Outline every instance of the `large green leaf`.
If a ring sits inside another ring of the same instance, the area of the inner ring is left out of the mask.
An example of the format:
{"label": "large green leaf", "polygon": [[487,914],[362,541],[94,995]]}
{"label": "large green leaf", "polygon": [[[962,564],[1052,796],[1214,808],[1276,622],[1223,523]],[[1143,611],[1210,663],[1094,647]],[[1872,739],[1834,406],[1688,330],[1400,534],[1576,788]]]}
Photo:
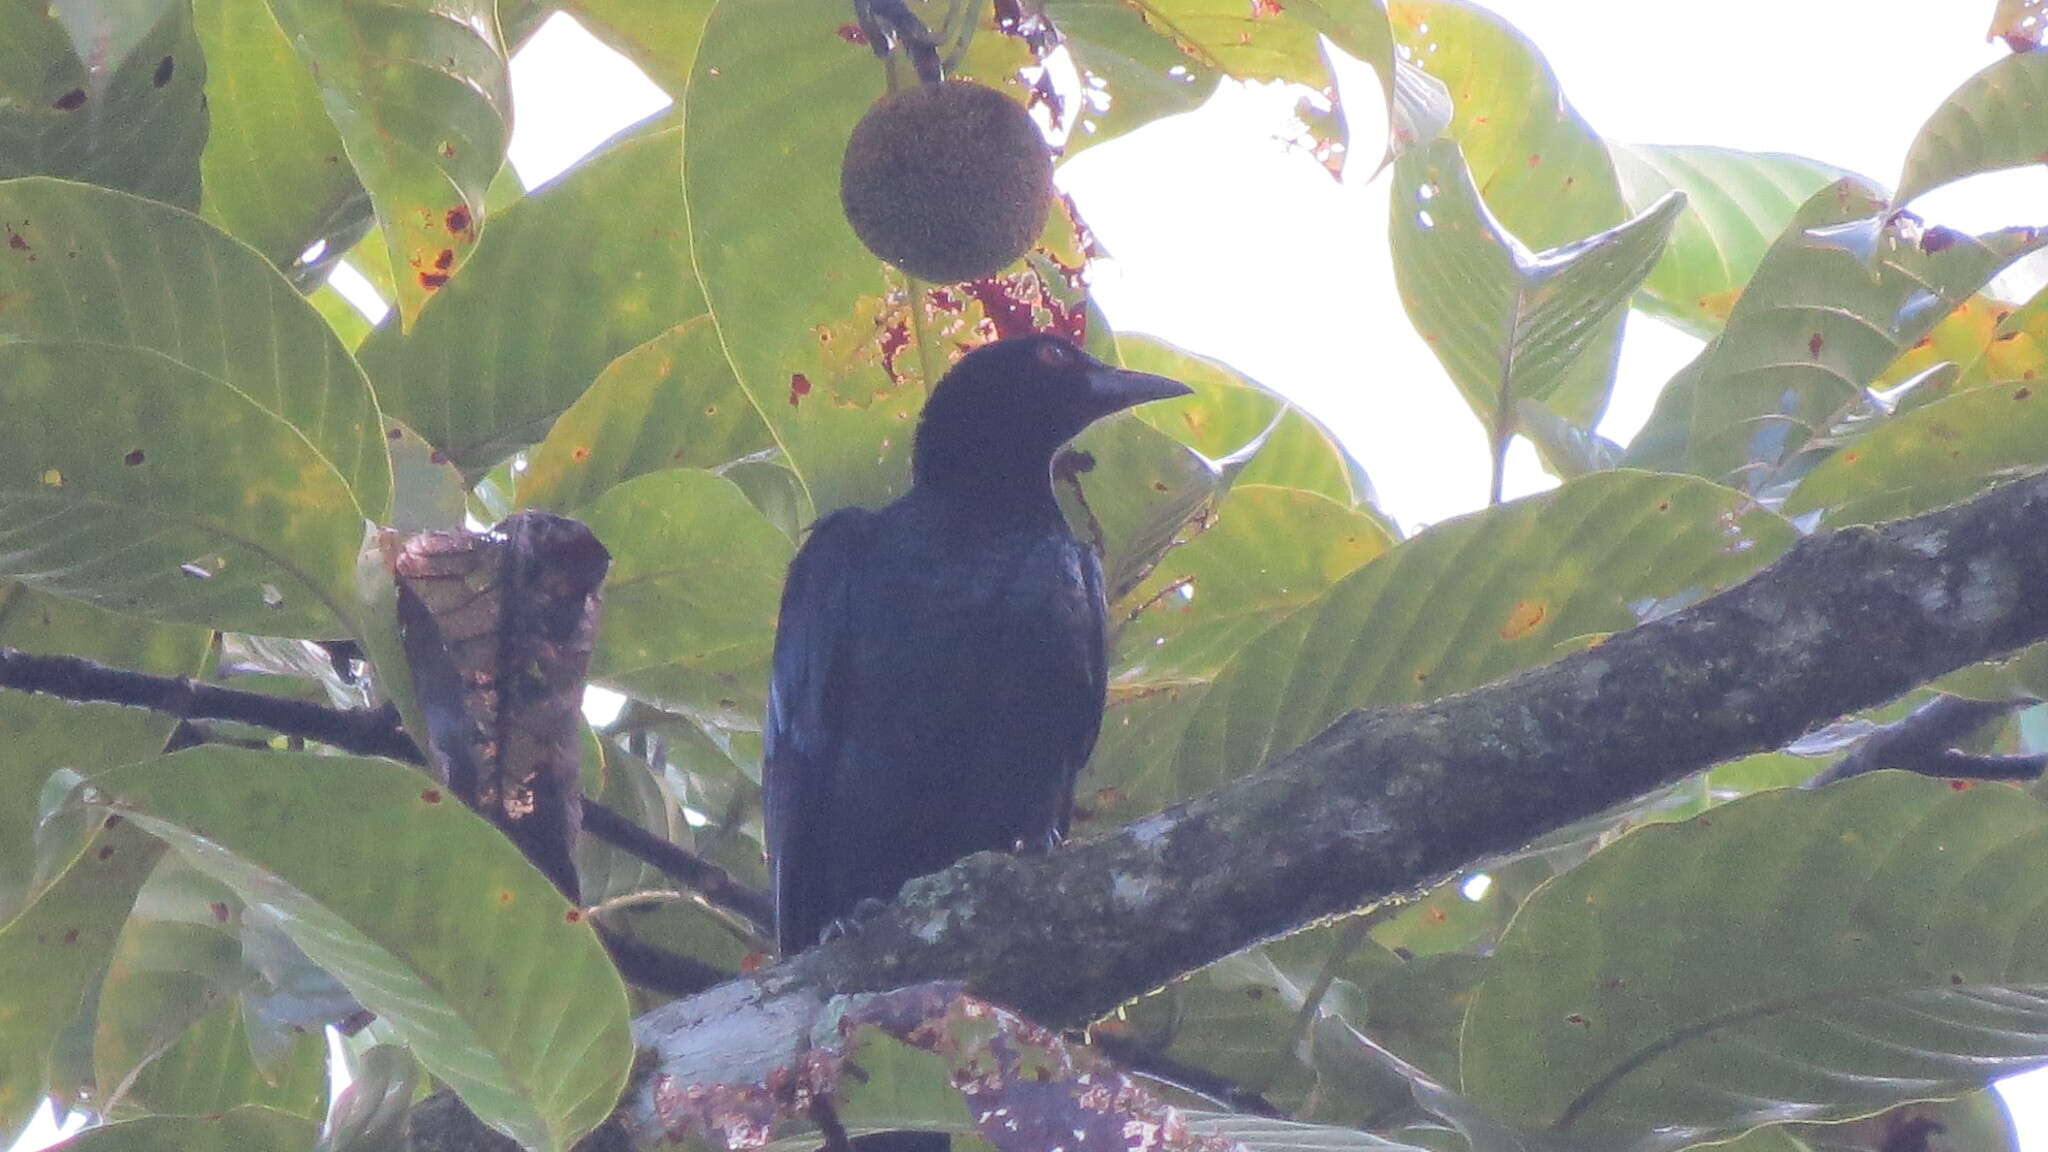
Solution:
{"label": "large green leaf", "polygon": [[[1672,189],[1686,193],[1686,206],[1657,265],[1636,297],[1636,305],[1706,339],[1717,333],[1772,242],[1792,220],[1799,207],[1824,186],[1852,175],[1826,164],[1793,155],[1748,152],[1716,147],[1609,143],[1609,149],[1629,210],[1640,213]],[[1865,184],[1862,191],[1873,197],[1883,194],[1876,186]]]}
{"label": "large green leaf", "polygon": [[2048,53],[2026,52],[2007,55],[1977,73],[1943,101],[1919,131],[1907,153],[1894,203],[1902,207],[1932,188],[1979,173],[2036,164],[2048,150]]}
{"label": "large green leaf", "polygon": [[328,327],[257,254],[184,212],[120,193],[40,178],[0,183],[0,218],[10,222],[0,259],[0,378],[6,378],[16,447],[0,465],[0,531],[9,573],[34,586],[142,615],[268,634],[330,636],[349,631],[353,564],[364,521],[385,515],[392,483],[379,414],[368,384]]}
{"label": "large green leaf", "polygon": [[734,483],[703,471],[675,469],[646,475],[613,488],[589,507],[584,520],[612,553],[613,563],[605,588],[605,611],[591,667],[592,679],[719,727],[757,727],[763,706],[781,580],[793,550],[789,539],[767,521]]}
{"label": "large green leaf", "polygon": [[462,276],[440,291],[409,334],[388,323],[365,342],[360,355],[386,409],[415,429],[474,480],[516,448],[539,441],[557,416],[582,394],[609,362],[703,309],[683,238],[683,209],[675,173],[678,131],[650,133],[613,147],[501,213]]}
{"label": "large green leaf", "polygon": [[532,1149],[563,1149],[606,1116],[624,1083],[632,1053],[623,985],[591,928],[496,829],[410,767],[388,761],[203,747],[97,774],[90,792],[178,850],[188,861],[251,900],[276,908],[284,931],[408,1043],[424,1065],[455,1089],[479,1116]]}
{"label": "large green leaf", "polygon": [[251,1051],[249,1012],[244,1001],[230,997],[198,1021],[136,1077],[127,1102],[160,1114],[211,1116],[245,1105],[259,1105],[317,1122],[324,1114],[329,1085],[327,1042],[324,1029],[306,1029],[295,1036],[282,1059],[269,1067],[260,1066]]}
{"label": "large green leaf", "polygon": [[1167,376],[1193,388],[1195,396],[1168,404],[1143,405],[1133,411],[1138,419],[1214,459],[1228,456],[1264,438],[1262,448],[1237,477],[1237,483],[1267,485],[1312,491],[1348,507],[1369,503],[1371,486],[1362,469],[1324,427],[1300,407],[1222,364],[1143,335],[1117,334],[1117,355],[1125,367]]}
{"label": "large green leaf", "polygon": [[192,8],[181,0],[140,0],[122,4],[7,4],[0,13],[0,93],[0,179],[34,175],[55,176],[105,186],[188,207],[200,203],[200,155],[209,133],[205,91],[206,64],[193,30]]}
{"label": "large green leaf", "polygon": [[1467,1017],[1462,1046],[1464,1091],[1505,1116],[1566,1137],[1579,1147],[1661,1148],[1732,1136],[1772,1120],[1850,1118],[1910,1100],[1954,1095],[2048,1059],[2039,873],[2048,862],[2048,813],[2025,793],[1998,785],[1959,790],[1944,780],[1881,772],[1816,791],[1781,790],[1738,801],[1697,820],[1638,831],[1549,885],[1524,907],[1499,949]]}
{"label": "large green leaf", "polygon": [[162,850],[157,843],[133,826],[110,819],[81,845],[75,857],[13,918],[0,927],[0,1136],[11,1143],[48,1091],[53,1047],[88,997],[96,991],[120,929]]}
{"label": "large green leaf", "polygon": [[[20,692],[0,692],[0,730],[7,734],[7,751],[0,759],[0,919],[13,914],[27,890],[35,859],[33,833],[40,791],[52,771],[66,764],[94,768],[130,761],[161,750],[176,721],[160,714],[115,705],[83,704]],[[199,675],[208,651],[208,632],[189,626],[151,624],[29,590],[17,584],[0,585],[0,644],[30,652],[80,656],[136,671],[175,676]]]}
{"label": "large green leaf", "polygon": [[[1448,87],[1455,110],[1446,133],[1460,146],[1476,187],[1483,189],[1488,209],[1506,232],[1538,251],[1566,244],[1620,224],[1628,216],[1605,145],[1567,101],[1552,72],[1536,47],[1499,16],[1463,0],[1392,0],[1387,9],[1395,37],[1410,60]],[[1591,347],[1609,349],[1584,356],[1545,405],[1576,424],[1591,427],[1604,409],[1612,380],[1613,347],[1618,346],[1621,319],[1615,317],[1590,340]]]}
{"label": "large green leaf", "polygon": [[191,11],[207,61],[206,98],[212,124],[199,162],[204,183],[203,215],[261,252],[273,265],[288,270],[314,242],[325,241],[332,257],[339,257],[372,222],[372,209],[342,142],[323,105],[321,91],[267,6],[224,0],[193,0]]}
{"label": "large green leaf", "polygon": [[62,1152],[304,1152],[320,1134],[318,1124],[304,1117],[259,1106],[237,1108],[212,1116],[155,1116],[92,1128],[61,1144]]}
{"label": "large green leaf", "polygon": [[509,71],[492,0],[268,0],[268,7],[320,85],[324,104],[374,205],[388,246],[401,326],[410,328],[428,299],[466,259],[484,225],[486,191],[503,164],[510,132],[511,98]]}
{"label": "large green leaf", "polygon": [[517,484],[520,504],[569,510],[584,506],[617,484],[650,472],[680,468],[714,469],[774,446],[765,424],[734,377],[710,317],[699,314],[615,359],[563,414],[533,453]]}
{"label": "large green leaf", "polygon": [[1512,434],[1520,401],[1546,402],[1595,360],[1598,372],[1611,374],[1618,345],[1610,337],[1629,299],[1655,263],[1686,199],[1670,192],[1623,225],[1533,253],[1490,213],[1455,141],[1442,140],[1405,154],[1396,162],[1389,235],[1396,281],[1409,317],[1501,452]]}
{"label": "large green leaf", "polygon": [[1830,527],[1909,516],[1964,499],[1992,483],[2048,464],[2048,398],[2036,384],[1992,385],[1940,399],[1884,423],[1829,457],[1805,476],[1787,498],[1783,509],[1789,516],[1819,510],[1822,523]]}
{"label": "large green leaf", "polygon": [[1561,656],[1595,636],[1626,628],[1666,608],[1729,586],[1780,554],[1797,535],[1788,523],[1733,491],[1687,477],[1609,471],[1570,481],[1557,490],[1437,525],[1366,564],[1244,647],[1222,670],[1189,725],[1169,746],[1153,749],[1135,786],[1161,802],[1184,797],[1260,766],[1300,745],[1349,709],[1434,699]]}
{"label": "large green leaf", "polygon": [[1864,406],[1863,388],[2007,263],[2048,242],[2048,232],[2018,227],[1974,238],[1944,228],[1921,230],[1910,218],[1885,215],[1885,206],[1852,179],[1835,182],[1811,198],[1767,253],[1721,332],[1668,386],[1625,458],[1630,465],[1692,472],[1764,492],[1784,480],[1784,470],[1812,440]]}

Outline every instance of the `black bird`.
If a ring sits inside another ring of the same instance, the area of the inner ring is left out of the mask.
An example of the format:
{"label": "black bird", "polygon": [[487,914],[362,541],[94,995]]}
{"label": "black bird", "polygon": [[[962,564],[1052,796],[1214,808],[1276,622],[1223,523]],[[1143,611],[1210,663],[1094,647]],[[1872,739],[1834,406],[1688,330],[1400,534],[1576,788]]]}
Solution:
{"label": "black bird", "polygon": [[1071,531],[1055,501],[1050,470],[1058,447],[1095,420],[1143,402],[1187,395],[1191,389],[1171,379],[1110,367],[1056,335],[1001,339],[967,354],[938,383],[924,408],[915,438],[911,490],[879,511],[845,508],[819,519],[790,567],[781,605],[765,729],[765,817],[780,951],[793,956],[863,900],[889,901],[903,883],[980,850],[1044,850],[1066,834],[1075,779],[1096,742],[1106,693],[1106,608],[1099,559]]}

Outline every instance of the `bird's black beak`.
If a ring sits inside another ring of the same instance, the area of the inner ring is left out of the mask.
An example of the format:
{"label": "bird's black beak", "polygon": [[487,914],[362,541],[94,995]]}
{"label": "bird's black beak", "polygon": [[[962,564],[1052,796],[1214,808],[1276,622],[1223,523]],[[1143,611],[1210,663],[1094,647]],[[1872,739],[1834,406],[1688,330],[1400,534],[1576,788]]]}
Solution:
{"label": "bird's black beak", "polygon": [[1193,390],[1181,382],[1162,376],[1119,368],[1098,363],[1088,372],[1088,385],[1093,418],[1098,418],[1142,403],[1191,395]]}

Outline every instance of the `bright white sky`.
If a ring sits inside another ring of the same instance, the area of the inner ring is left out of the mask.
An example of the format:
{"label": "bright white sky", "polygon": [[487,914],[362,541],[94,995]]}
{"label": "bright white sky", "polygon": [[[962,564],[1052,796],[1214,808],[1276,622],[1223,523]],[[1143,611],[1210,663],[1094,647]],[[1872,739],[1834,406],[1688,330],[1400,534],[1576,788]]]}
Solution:
{"label": "bright white sky", "polygon": [[[1366,466],[1385,508],[1412,529],[1483,505],[1487,472],[1483,433],[1399,308],[1386,249],[1387,181],[1346,186],[1276,138],[1287,135],[1293,97],[1283,90],[1226,85],[1206,107],[1083,153],[1058,174],[1114,260],[1092,272],[1098,300],[1118,329],[1148,332],[1229,363],[1318,413]],[[1544,51],[1570,99],[1598,132],[1617,140],[1795,152],[1892,184],[1919,124],[1955,86],[2007,50],[1983,40],[1992,0],[1722,0],[1715,4],[1606,0],[1490,0]],[[667,103],[661,91],[567,20],[557,16],[513,62],[517,122],[511,157],[528,187],[552,176],[608,136]],[[2048,171],[2039,168],[1978,178],[1926,196],[1913,207],[1925,219],[1972,231],[2048,220]],[[1696,340],[1636,315],[1623,346],[1620,386],[1603,432],[1624,442],[1645,419],[1659,386],[1697,350]],[[1373,159],[1381,152],[1379,88],[1367,72],[1340,76],[1354,133],[1351,155]],[[2029,1152],[2048,1152],[2048,1078],[2007,1094]],[[1548,485],[1525,451],[1508,477],[1511,496]],[[35,1148],[55,1135],[42,1124],[19,1147]],[[2029,278],[2015,276],[2014,293],[2030,291]]]}

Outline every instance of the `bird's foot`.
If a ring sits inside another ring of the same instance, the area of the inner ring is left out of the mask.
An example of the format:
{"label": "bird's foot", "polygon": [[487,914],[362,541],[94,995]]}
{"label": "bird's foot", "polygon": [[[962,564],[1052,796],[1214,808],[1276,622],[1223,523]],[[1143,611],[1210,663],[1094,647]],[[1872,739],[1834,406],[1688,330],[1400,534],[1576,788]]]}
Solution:
{"label": "bird's foot", "polygon": [[835,918],[826,924],[820,933],[819,943],[823,944],[855,933],[862,924],[875,918],[888,907],[887,902],[871,897],[866,897],[857,902],[847,915]]}

